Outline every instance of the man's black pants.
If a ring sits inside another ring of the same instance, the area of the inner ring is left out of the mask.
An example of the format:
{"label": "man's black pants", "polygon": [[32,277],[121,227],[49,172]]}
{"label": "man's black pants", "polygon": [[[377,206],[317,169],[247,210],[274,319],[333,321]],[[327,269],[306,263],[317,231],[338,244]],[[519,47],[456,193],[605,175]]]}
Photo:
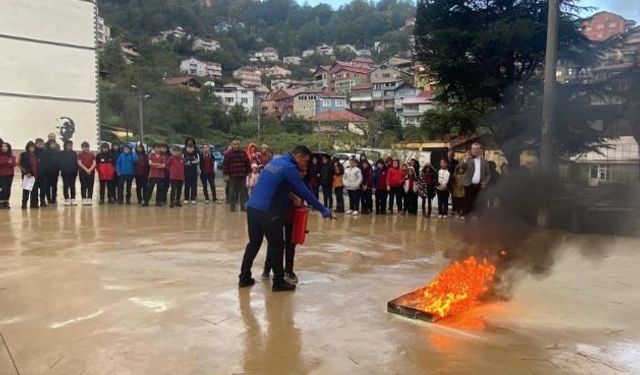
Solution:
{"label": "man's black pants", "polygon": [[267,256],[273,269],[274,275],[273,281],[276,283],[284,281],[283,257],[285,243],[283,227],[284,223],[283,217],[279,215],[257,210],[249,207],[247,211],[247,220],[248,226],[249,242],[246,247],[241,267],[240,280],[246,280],[252,277],[251,268],[262,244],[264,236],[268,241],[267,249]]}
{"label": "man's black pants", "polygon": [[165,178],[149,178],[149,183],[146,194],[145,201],[148,204],[153,194],[154,190],[157,185],[156,200],[156,205],[160,205],[163,201],[162,196],[164,188],[164,184]]}
{"label": "man's black pants", "polygon": [[[293,273],[295,258],[295,253],[296,245],[291,242],[292,238],[292,234],[293,224],[285,222],[284,225],[284,234],[285,238],[284,253],[285,264],[284,266],[285,274],[289,273]],[[271,263],[269,257],[266,257],[264,269],[263,273],[268,274],[272,268]]]}
{"label": "man's black pants", "polygon": [[136,193],[138,201],[138,203],[143,203],[145,199],[148,183],[148,177],[144,175],[137,175],[135,176],[136,186]]}
{"label": "man's black pants", "polygon": [[332,208],[333,206],[332,186],[329,184],[323,184],[321,185],[324,203],[324,206],[328,208]]}
{"label": "man's black pants", "polygon": [[63,188],[63,193],[64,199],[76,199],[76,185],[77,173],[66,173],[62,172]]}
{"label": "man's black pants", "polygon": [[132,184],[134,177],[133,175],[120,175],[118,181],[117,196],[118,202],[122,203],[126,197],[127,202],[131,201]]}
{"label": "man's black pants", "polygon": [[177,203],[181,203],[180,202],[181,193],[183,185],[183,181],[179,180],[171,180],[170,202],[173,204]]}
{"label": "man's black pants", "polygon": [[184,200],[189,201],[196,201],[197,197],[197,186],[198,176],[197,171],[187,170],[185,174],[184,187],[185,187],[184,196]]}
{"label": "man's black pants", "polygon": [[210,200],[209,195],[208,188],[210,185],[212,194],[211,195],[211,200],[215,202],[217,199],[215,183],[215,174],[201,174],[200,178],[203,186],[203,191],[205,199],[206,200]]}
{"label": "man's black pants", "polygon": [[388,193],[386,189],[384,188],[379,188],[375,190],[376,204],[376,214],[386,214]]}
{"label": "man's black pants", "polygon": [[371,190],[367,188],[366,190],[361,190],[361,194],[362,208],[363,213],[371,213],[373,210],[373,205],[372,194]]}
{"label": "man's black pants", "polygon": [[79,176],[81,188],[81,199],[92,199],[93,195],[95,180],[95,174],[87,174],[80,170]]}
{"label": "man's black pants", "polygon": [[397,209],[399,213],[403,212],[403,201],[404,191],[402,186],[394,186],[396,187],[391,187],[389,195],[389,212],[392,213],[393,211],[393,204],[395,198]]}
{"label": "man's black pants", "polygon": [[465,186],[465,203],[463,215],[469,215],[472,211],[477,210],[477,213],[480,214],[482,210],[480,204],[476,207],[475,203],[479,194],[481,190],[481,184],[470,184],[469,186]]}
{"label": "man's black pants", "polygon": [[347,191],[349,198],[349,210],[354,211],[359,211],[360,209],[360,192],[359,188],[354,190],[347,190]]}
{"label": "man's black pants", "polygon": [[229,202],[232,209],[235,209],[236,204],[240,204],[241,208],[244,209],[246,202],[248,193],[245,178],[241,177],[231,177],[228,182],[229,186],[230,196]]}

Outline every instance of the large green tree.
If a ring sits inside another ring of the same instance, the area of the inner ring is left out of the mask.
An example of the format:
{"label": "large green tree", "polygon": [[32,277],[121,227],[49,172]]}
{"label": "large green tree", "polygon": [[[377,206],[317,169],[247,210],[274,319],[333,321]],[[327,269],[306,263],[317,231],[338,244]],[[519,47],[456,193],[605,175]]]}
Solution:
{"label": "large green tree", "polygon": [[[511,161],[518,163],[517,155],[526,147],[536,147],[541,116],[541,93],[546,41],[548,0],[422,0],[418,3],[415,33],[418,57],[426,66],[438,89],[436,100],[444,104],[424,117],[423,125],[431,135],[443,135],[454,129],[463,133],[472,133],[485,126],[503,146]],[[556,149],[558,153],[573,153],[583,151],[599,140],[598,134],[586,127],[589,101],[584,94],[584,87],[568,85],[559,89],[558,100],[564,104],[559,106],[557,138]],[[561,0],[560,27],[560,56],[563,61],[578,65],[591,63],[596,56],[586,39],[579,32],[579,19],[575,16],[578,0]],[[568,109],[581,114],[570,119]]]}

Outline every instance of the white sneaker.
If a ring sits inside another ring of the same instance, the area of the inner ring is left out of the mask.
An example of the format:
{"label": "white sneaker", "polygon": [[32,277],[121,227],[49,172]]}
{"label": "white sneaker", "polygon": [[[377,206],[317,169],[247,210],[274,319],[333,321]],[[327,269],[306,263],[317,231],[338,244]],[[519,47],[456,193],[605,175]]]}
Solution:
{"label": "white sneaker", "polygon": [[207,198],[207,200],[205,200],[205,204],[208,204],[206,205],[210,204],[210,202]]}
{"label": "white sneaker", "polygon": [[360,213],[356,210],[352,212],[352,216],[353,214],[354,216],[359,214]]}
{"label": "white sneaker", "polygon": [[71,201],[71,205],[73,206],[77,206],[77,203],[75,199],[72,199]]}
{"label": "white sneaker", "polygon": [[188,205],[189,203],[189,201],[188,200],[184,200],[183,203],[183,205]]}
{"label": "white sneaker", "polygon": [[346,213],[344,214],[350,214],[354,211],[348,210],[344,212]]}
{"label": "white sneaker", "polygon": [[192,200],[191,203],[192,205],[196,205],[198,203],[194,200]]}
{"label": "white sneaker", "polygon": [[90,206],[92,205],[92,199],[87,199],[83,200],[83,205]]}
{"label": "white sneaker", "polygon": [[65,199],[64,201],[64,205],[67,206],[69,206],[71,203],[70,199]]}

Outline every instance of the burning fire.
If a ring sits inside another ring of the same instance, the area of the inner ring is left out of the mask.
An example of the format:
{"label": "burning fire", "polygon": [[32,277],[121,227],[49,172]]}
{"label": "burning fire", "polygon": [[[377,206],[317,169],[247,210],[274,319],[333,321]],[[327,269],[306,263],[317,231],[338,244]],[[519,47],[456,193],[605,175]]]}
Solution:
{"label": "burning fire", "polygon": [[432,281],[418,293],[411,296],[409,301],[404,301],[400,303],[431,314],[437,319],[463,311],[474,305],[480,296],[488,290],[490,284],[493,280],[496,269],[494,265],[486,260],[479,261],[472,256],[461,262],[457,261],[446,268]]}

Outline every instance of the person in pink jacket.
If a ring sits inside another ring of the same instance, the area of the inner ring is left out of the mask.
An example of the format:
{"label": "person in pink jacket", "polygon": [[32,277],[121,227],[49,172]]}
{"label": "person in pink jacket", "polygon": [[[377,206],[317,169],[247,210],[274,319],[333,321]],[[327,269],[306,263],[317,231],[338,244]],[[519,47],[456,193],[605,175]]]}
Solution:
{"label": "person in pink jacket", "polygon": [[251,173],[247,176],[246,181],[246,185],[248,190],[249,196],[250,196],[253,189],[256,185],[258,181],[260,175],[259,168],[258,164],[255,163],[251,165]]}

